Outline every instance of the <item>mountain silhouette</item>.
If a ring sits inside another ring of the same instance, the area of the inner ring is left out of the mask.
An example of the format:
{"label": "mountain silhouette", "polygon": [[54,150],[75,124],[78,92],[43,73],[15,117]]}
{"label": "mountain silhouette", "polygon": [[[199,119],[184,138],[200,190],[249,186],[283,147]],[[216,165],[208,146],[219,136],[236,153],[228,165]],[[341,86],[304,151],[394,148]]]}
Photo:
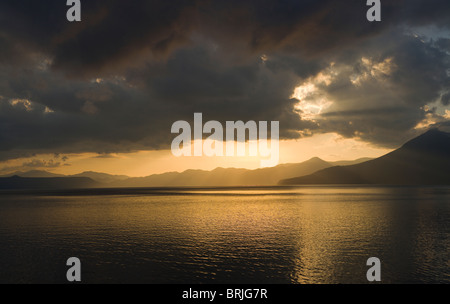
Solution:
{"label": "mountain silhouette", "polygon": [[99,184],[93,180],[89,178],[85,177],[61,177],[39,178],[32,178],[16,176],[10,177],[4,177],[0,178],[0,190],[39,190],[43,189],[47,190],[66,189],[72,189],[91,188],[99,186]]}
{"label": "mountain silhouette", "polygon": [[310,174],[318,170],[338,165],[344,165],[358,163],[368,160],[366,159],[361,159],[353,161],[345,161],[333,163],[327,162],[317,157],[301,163],[279,165],[275,167],[258,169],[254,170],[230,168],[218,168],[212,171],[194,170],[188,170],[181,173],[173,172],[152,175],[147,177],[131,178],[109,184],[108,187],[211,187],[220,186],[224,187],[241,186],[271,186],[276,185],[282,179],[295,177],[296,176]]}
{"label": "mountain silhouette", "polygon": [[321,170],[312,174],[289,179],[280,180],[280,184],[285,185],[312,184],[373,184],[396,185],[450,185],[450,133],[444,132],[434,129],[408,142],[398,149],[386,155],[376,159],[359,164],[347,166],[337,166]]}
{"label": "mountain silhouette", "polygon": [[74,175],[64,175],[41,171],[36,170],[24,172],[16,172],[0,177],[0,189],[62,189],[87,188],[100,187],[104,188],[167,187],[213,187],[218,186],[222,187],[245,186],[272,186],[277,184],[281,179],[292,178],[296,176],[310,174],[322,169],[338,165],[349,165],[363,162],[369,160],[366,158],[350,161],[328,162],[316,157],[302,163],[286,164],[279,165],[275,167],[258,169],[254,170],[230,168],[218,168],[212,171],[196,170],[188,170],[180,173],[176,172],[172,172],[142,177],[132,178],[122,175],[112,175],[104,173],[92,172],[85,172]]}
{"label": "mountain silhouette", "polygon": [[88,171],[81,173],[73,175],[69,175],[57,174],[45,171],[37,170],[33,170],[24,172],[20,171],[1,176],[0,177],[9,177],[16,176],[30,178],[39,178],[62,177],[87,177],[99,183],[105,184],[123,180],[130,178],[124,175],[114,175],[103,173]]}
{"label": "mountain silhouette", "polygon": [[59,174],[55,174],[50,172],[38,170],[30,170],[32,171],[27,171],[25,172],[19,171],[5,175],[1,176],[0,177],[10,177],[15,176],[31,178],[40,178],[59,177],[65,177],[65,175]]}
{"label": "mountain silhouette", "polygon": [[114,175],[103,173],[89,171],[78,174],[72,175],[69,177],[86,177],[90,178],[95,181],[100,183],[105,184],[114,182],[128,179],[130,177],[123,175]]}

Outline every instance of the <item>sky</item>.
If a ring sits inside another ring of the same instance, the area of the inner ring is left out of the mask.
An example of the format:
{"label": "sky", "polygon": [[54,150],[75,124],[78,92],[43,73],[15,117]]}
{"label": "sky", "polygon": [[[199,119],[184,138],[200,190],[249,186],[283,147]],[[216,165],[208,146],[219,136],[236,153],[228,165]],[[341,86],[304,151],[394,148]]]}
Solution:
{"label": "sky", "polygon": [[65,1],[2,0],[0,4],[0,174],[17,171],[42,170],[66,174],[92,171],[139,176],[193,168],[209,170],[218,167],[259,168],[259,157],[174,157],[169,149],[172,141],[171,125],[178,120],[193,121],[194,113],[203,113],[205,121],[280,121],[280,163],[300,162],[316,156],[330,161],[382,156],[430,128],[447,128],[450,123],[450,2],[446,0],[402,0],[382,1],[382,22],[367,22],[365,0],[334,1],[204,0],[140,1],[96,0],[82,1],[82,22],[67,22]]}

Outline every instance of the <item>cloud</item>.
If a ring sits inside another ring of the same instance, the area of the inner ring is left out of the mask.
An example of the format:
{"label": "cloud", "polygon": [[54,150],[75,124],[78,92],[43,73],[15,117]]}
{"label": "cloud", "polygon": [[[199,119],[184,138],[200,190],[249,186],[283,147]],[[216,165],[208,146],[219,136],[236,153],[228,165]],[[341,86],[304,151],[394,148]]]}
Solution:
{"label": "cloud", "polygon": [[[315,120],[320,126],[320,130],[324,132],[331,132],[335,130],[346,137],[357,137],[369,142],[388,147],[396,147],[402,142],[417,134],[415,127],[425,118],[427,113],[423,110],[424,106],[440,99],[441,92],[448,91],[450,87],[449,76],[446,69],[450,68],[449,60],[449,54],[437,47],[432,40],[426,41],[422,38],[396,31],[392,31],[367,42],[363,42],[360,46],[359,51],[352,54],[344,54],[345,58],[337,59],[337,63],[321,72],[328,81],[315,85],[300,102],[300,106],[322,103],[328,105]],[[312,83],[310,79],[305,82],[307,86]],[[441,99],[445,103],[446,94]]]}
{"label": "cloud", "polygon": [[42,170],[58,168],[64,166],[71,166],[67,162],[68,158],[65,156],[60,157],[55,155],[54,158],[46,159],[39,159],[35,158],[21,162],[15,161],[13,165],[7,165],[0,168],[0,173],[5,174],[19,171],[23,171],[38,170],[38,169]]}
{"label": "cloud", "polygon": [[450,104],[450,93],[445,93],[447,94],[442,95],[441,100],[442,105],[447,106],[449,106]]}
{"label": "cloud", "polygon": [[108,72],[124,64],[129,64],[134,58],[147,55],[162,56],[185,41],[188,33],[193,25],[193,14],[196,1],[187,0],[159,1],[150,1],[138,0],[128,3],[116,0],[99,1],[94,0],[83,3],[82,11],[83,21],[79,23],[69,23],[66,19],[66,12],[68,8],[63,1],[51,0],[41,3],[32,0],[16,1],[5,0],[0,4],[2,28],[8,28],[7,32],[2,35],[8,46],[5,50],[11,57],[21,56],[21,60],[30,55],[14,52],[26,48],[51,56],[51,67],[69,74],[97,74],[101,71]]}
{"label": "cloud", "polygon": [[[177,120],[193,120],[193,112],[203,112],[205,120],[280,120],[281,138],[290,139],[315,133],[335,132],[348,137],[357,137],[377,145],[394,147],[417,132],[415,127],[426,118],[425,105],[440,99],[443,106],[448,106],[450,66],[448,39],[450,7],[447,0],[383,1],[382,23],[370,23],[365,19],[367,8],[364,1],[268,1],[194,1],[190,0],[125,2],[116,0],[83,2],[82,23],[70,23],[65,20],[66,6],[64,1],[4,0],[0,5],[0,159],[29,157],[37,153],[73,153],[92,152],[108,155],[121,152],[167,148],[171,142],[170,125]],[[434,25],[437,41],[415,34],[415,29]]]}
{"label": "cloud", "polygon": [[16,59],[33,58],[38,53],[50,56],[51,67],[72,75],[96,75],[116,72],[137,63],[154,59],[165,58],[177,50],[193,42],[193,35],[209,38],[229,50],[233,49],[252,53],[281,51],[315,57],[333,50],[351,47],[353,43],[379,34],[384,30],[397,24],[418,25],[434,24],[441,27],[450,28],[448,17],[450,10],[447,0],[390,1],[383,4],[383,23],[371,23],[366,20],[367,5],[359,0],[340,2],[330,0],[314,1],[279,0],[264,0],[193,1],[189,0],[155,1],[136,0],[131,3],[115,0],[93,0],[83,3],[83,22],[70,24],[65,18],[67,7],[62,1],[52,0],[41,3],[31,0],[16,1],[6,0],[0,4],[0,25],[8,30],[2,32],[3,58]]}
{"label": "cloud", "polygon": [[33,160],[25,162],[22,165],[22,167],[31,168],[56,168],[61,166],[61,162],[57,162],[53,160],[45,161],[46,160],[33,159]]}

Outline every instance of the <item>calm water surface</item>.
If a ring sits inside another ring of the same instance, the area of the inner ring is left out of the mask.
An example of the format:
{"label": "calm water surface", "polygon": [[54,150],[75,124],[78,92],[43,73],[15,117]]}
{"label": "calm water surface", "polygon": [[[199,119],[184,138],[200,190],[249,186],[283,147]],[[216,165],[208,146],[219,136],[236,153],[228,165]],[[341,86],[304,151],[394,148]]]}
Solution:
{"label": "calm water surface", "polygon": [[85,191],[61,193],[19,194],[0,194],[0,283],[66,283],[66,260],[73,256],[80,258],[82,265],[82,279],[84,283],[366,283],[367,259],[373,256],[380,258],[382,265],[382,282],[387,283],[450,283],[450,187],[300,187],[296,188],[184,189],[159,189]]}

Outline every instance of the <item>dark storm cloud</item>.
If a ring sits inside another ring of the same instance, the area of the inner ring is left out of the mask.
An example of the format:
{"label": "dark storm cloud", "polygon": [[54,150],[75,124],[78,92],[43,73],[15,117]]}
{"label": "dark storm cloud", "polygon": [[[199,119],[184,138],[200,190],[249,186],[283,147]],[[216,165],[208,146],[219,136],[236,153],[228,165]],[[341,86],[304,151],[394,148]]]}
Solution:
{"label": "dark storm cloud", "polygon": [[7,0],[0,3],[0,25],[2,29],[7,29],[4,39],[9,39],[12,44],[22,43],[27,46],[51,56],[54,68],[63,70],[69,74],[100,74],[103,70],[110,71],[123,64],[122,60],[131,62],[133,57],[139,56],[146,51],[156,55],[162,55],[185,41],[192,26],[195,2],[190,0],[152,1],[137,0],[133,1],[105,0],[99,1],[82,1],[82,23],[69,23],[66,19],[67,8],[65,1],[53,0],[42,2],[30,0],[11,1]]}
{"label": "dark storm cloud", "polygon": [[[450,80],[447,70],[450,66],[448,60],[449,54],[435,47],[432,41],[424,41],[423,38],[391,31],[359,46],[358,52],[337,59],[340,64],[335,67],[337,73],[329,85],[320,87],[319,90],[333,103],[318,120],[323,131],[332,131],[337,129],[340,134],[349,137],[357,136],[364,140],[384,146],[393,147],[424,130],[414,129],[429,114],[423,107],[439,100],[442,92],[450,88]],[[445,94],[441,101],[445,103]]]}
{"label": "dark storm cloud", "polygon": [[[336,132],[349,137],[357,136],[380,145],[394,145],[400,143],[426,115],[422,106],[440,97],[443,105],[448,104],[449,72],[448,39],[443,38],[435,42],[424,41],[407,31],[412,27],[435,25],[438,31],[450,30],[450,6],[447,0],[409,1],[383,1],[382,23],[369,23],[366,19],[366,1],[294,1],[244,0],[208,1],[177,0],[169,1],[82,1],[82,23],[67,23],[65,1],[4,0],[0,4],[0,158],[4,159],[48,152],[66,153],[83,152],[111,153],[166,148],[171,141],[170,126],[176,120],[192,120],[194,112],[203,112],[205,120],[280,120],[282,138],[297,138],[300,131]],[[294,108],[298,100],[290,99],[295,87],[326,71],[333,62],[337,73],[329,84],[317,87],[334,104],[315,120],[307,119],[306,113]],[[384,76],[382,63],[389,57],[396,68]],[[349,80],[360,74],[361,82],[357,86]],[[370,59],[370,65],[361,62],[362,57]]]}
{"label": "dark storm cloud", "polygon": [[207,1],[183,0],[161,1],[138,0],[134,1],[104,0],[82,1],[83,23],[67,23],[65,1],[49,0],[42,3],[32,0],[5,0],[0,3],[0,23],[5,54],[25,55],[15,51],[23,45],[49,54],[53,60],[53,66],[71,74],[99,75],[104,71],[112,72],[117,68],[123,68],[142,57],[166,55],[189,42],[191,32],[207,35],[232,48],[241,48],[257,52],[283,49],[296,54],[302,53],[313,56],[378,33],[391,25],[404,23],[418,25],[430,23],[448,27],[450,23],[448,19],[450,11],[447,0],[410,1],[383,1],[383,23],[367,23],[365,1],[355,0],[340,1],[324,0],[277,0],[247,0]]}
{"label": "dark storm cloud", "polygon": [[450,93],[443,95],[441,99],[442,105],[446,106],[450,105]]}
{"label": "dark storm cloud", "polygon": [[440,47],[440,48],[449,52],[450,52],[450,39],[446,39],[442,38],[440,39],[438,39],[437,43],[436,41],[436,45]]}
{"label": "dark storm cloud", "polygon": [[[5,82],[3,91],[9,94],[0,101],[0,120],[3,126],[2,149],[7,150],[19,149],[36,151],[42,147],[59,153],[82,152],[111,153],[168,147],[171,141],[170,130],[172,123],[180,119],[192,121],[194,112],[203,112],[205,121],[214,119],[219,121],[234,120],[277,120],[286,122],[281,132],[281,137],[290,138],[297,136],[294,131],[304,128],[314,128],[314,123],[302,122],[298,115],[290,110],[296,101],[290,98],[295,86],[299,83],[300,79],[294,72],[282,70],[274,71],[266,67],[260,59],[245,64],[233,65],[220,63],[221,53],[210,48],[181,49],[165,63],[158,63],[128,72],[125,78],[84,81],[54,77],[54,73],[48,70],[31,72],[24,76],[11,77]],[[8,73],[0,77],[7,79]]]}

